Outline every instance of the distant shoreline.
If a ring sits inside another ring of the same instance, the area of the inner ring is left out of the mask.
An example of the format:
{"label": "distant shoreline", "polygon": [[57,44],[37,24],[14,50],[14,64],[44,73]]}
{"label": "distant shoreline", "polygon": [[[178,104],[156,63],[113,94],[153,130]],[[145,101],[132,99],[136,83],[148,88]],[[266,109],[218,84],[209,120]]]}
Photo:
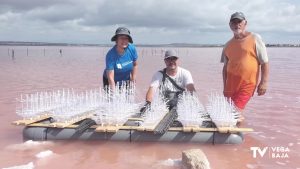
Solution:
{"label": "distant shoreline", "polygon": [[[87,47],[91,46],[91,47],[95,46],[96,47],[111,47],[114,45],[112,44],[85,44],[65,43],[58,43],[38,42],[24,42],[6,41],[0,41],[0,46],[70,46]],[[221,44],[198,44],[180,43],[173,43],[169,44],[135,44],[136,46],[141,47],[188,47],[192,48],[211,47],[222,47],[225,45]],[[266,47],[300,47],[300,44],[266,44]]]}

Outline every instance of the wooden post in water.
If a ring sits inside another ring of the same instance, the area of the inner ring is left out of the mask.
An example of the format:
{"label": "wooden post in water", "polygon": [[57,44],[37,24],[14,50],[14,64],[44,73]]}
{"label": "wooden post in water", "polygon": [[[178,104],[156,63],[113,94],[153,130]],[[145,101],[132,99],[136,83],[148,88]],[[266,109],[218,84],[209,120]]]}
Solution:
{"label": "wooden post in water", "polygon": [[12,49],[12,57],[11,55],[13,61],[14,59],[15,61],[15,56],[14,49]]}

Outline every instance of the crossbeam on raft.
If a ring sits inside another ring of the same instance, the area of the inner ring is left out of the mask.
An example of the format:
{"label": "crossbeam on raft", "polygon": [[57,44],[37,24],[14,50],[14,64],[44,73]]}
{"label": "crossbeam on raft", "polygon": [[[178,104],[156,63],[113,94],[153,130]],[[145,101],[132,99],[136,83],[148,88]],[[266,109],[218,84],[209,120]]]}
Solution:
{"label": "crossbeam on raft", "polygon": [[122,126],[115,125],[117,126],[97,126],[95,130],[97,132],[113,132],[113,133],[117,132],[120,128]]}
{"label": "crossbeam on raft", "polygon": [[84,115],[79,117],[73,118],[66,122],[57,122],[51,123],[48,125],[58,128],[64,128],[78,122],[87,118],[89,118],[93,115],[91,114],[86,114],[88,115]]}
{"label": "crossbeam on raft", "polygon": [[[140,126],[139,125],[137,129],[136,127],[136,130],[141,131],[146,131],[155,132],[155,131],[160,124],[161,126],[161,121],[162,123],[163,119],[168,118],[172,112],[170,111],[171,112],[166,112],[166,113],[162,119],[156,123],[150,126],[144,125]],[[137,126],[132,126],[135,127]]]}
{"label": "crossbeam on raft", "polygon": [[40,115],[33,118],[27,119],[19,120],[12,122],[12,124],[17,125],[25,125],[25,126],[30,124],[45,120],[51,117],[51,116],[47,114],[42,114],[44,115]]}

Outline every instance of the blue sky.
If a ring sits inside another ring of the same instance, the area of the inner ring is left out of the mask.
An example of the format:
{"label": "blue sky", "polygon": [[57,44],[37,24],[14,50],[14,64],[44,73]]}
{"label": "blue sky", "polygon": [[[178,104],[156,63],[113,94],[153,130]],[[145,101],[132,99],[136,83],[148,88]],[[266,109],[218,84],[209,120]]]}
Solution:
{"label": "blue sky", "polygon": [[131,31],[134,43],[141,44],[191,43],[206,44],[224,44],[232,35],[228,25],[230,15],[236,11],[243,11],[248,21],[248,30],[260,34],[266,43],[300,43],[300,1],[292,0],[203,0],[88,0],[0,0],[0,41],[30,41],[47,42],[111,44],[110,39],[113,35],[117,27],[122,26],[128,27]]}

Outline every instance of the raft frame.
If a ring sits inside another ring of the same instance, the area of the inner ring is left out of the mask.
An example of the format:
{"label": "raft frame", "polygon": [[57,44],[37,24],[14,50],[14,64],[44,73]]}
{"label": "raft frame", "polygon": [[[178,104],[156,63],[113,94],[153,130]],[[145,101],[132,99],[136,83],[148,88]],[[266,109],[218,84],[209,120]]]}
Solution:
{"label": "raft frame", "polygon": [[140,142],[152,142],[156,141],[163,142],[184,142],[199,143],[222,144],[241,144],[244,140],[243,132],[250,132],[254,130],[250,128],[224,127],[220,128],[212,127],[208,128],[196,126],[180,127],[171,127],[165,134],[154,134],[152,128],[149,128],[135,125],[139,119],[134,118],[128,119],[127,123],[121,126],[111,126],[93,125],[82,133],[75,132],[79,122],[74,121],[67,123],[63,123],[60,125],[51,121],[51,117],[47,116],[43,116],[35,119],[25,120],[20,120],[13,122],[14,125],[25,126],[23,130],[23,140],[36,140],[40,141],[53,140],[96,140],[117,141]]}

